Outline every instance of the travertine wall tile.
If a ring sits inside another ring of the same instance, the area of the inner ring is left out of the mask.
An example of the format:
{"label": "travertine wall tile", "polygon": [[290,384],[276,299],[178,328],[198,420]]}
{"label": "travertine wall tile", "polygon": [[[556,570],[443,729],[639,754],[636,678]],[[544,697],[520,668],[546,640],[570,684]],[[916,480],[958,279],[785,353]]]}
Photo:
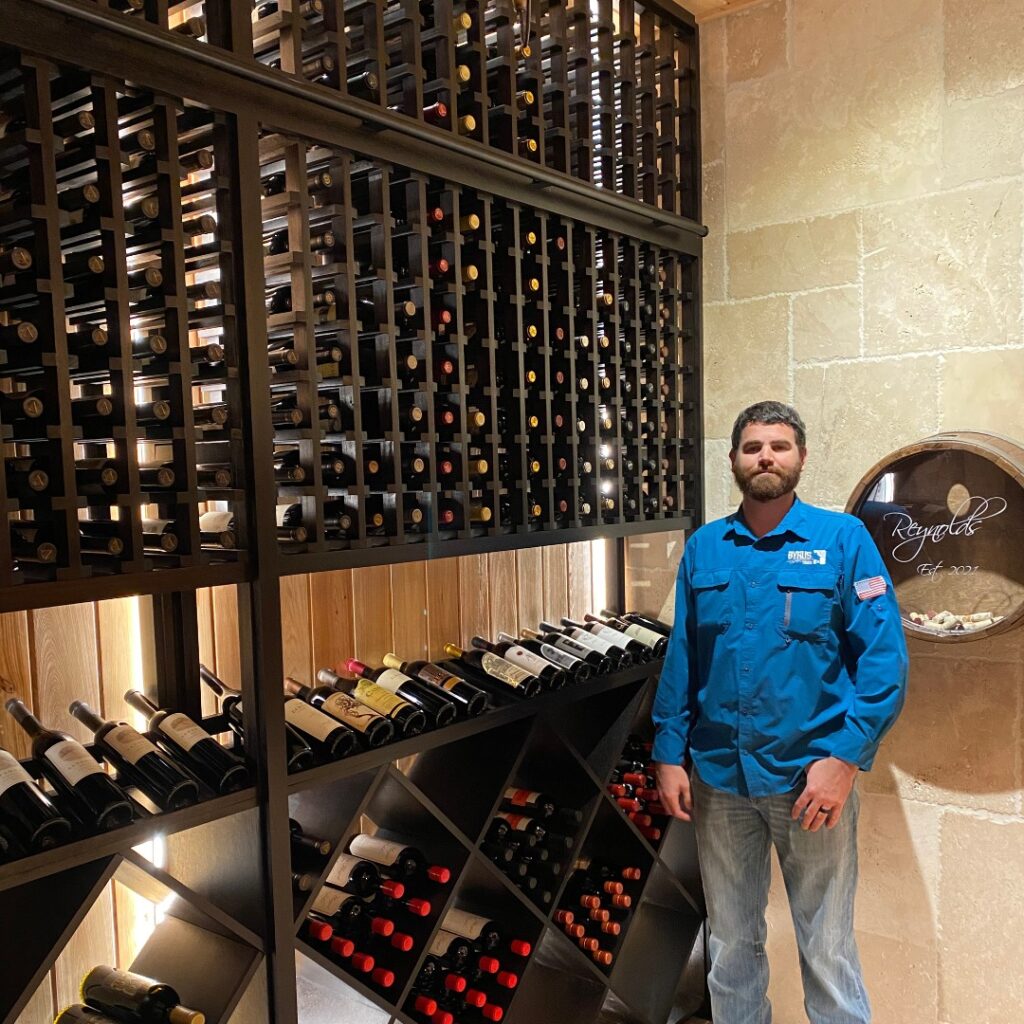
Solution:
{"label": "travertine wall tile", "polygon": [[793,357],[795,362],[855,357],[859,354],[861,342],[861,289],[859,284],[794,295],[793,300]]}
{"label": "travertine wall tile", "polygon": [[[937,417],[935,385],[921,389],[917,382],[930,380],[931,359],[925,357],[830,364],[826,366],[796,367],[794,403],[807,425],[809,455],[804,472],[803,492],[816,503],[843,507],[860,477],[884,455],[908,442],[934,433]],[[913,389],[913,400],[907,400]]]}
{"label": "travertine wall tile", "polygon": [[939,184],[943,98],[941,79],[941,35],[937,27],[921,31],[911,43],[899,38],[872,51],[869,75],[861,54],[853,52],[800,69],[730,89],[726,95],[727,191],[729,226],[735,230],[829,214],[884,200],[903,198],[932,190]]}
{"label": "travertine wall tile", "polygon": [[721,18],[699,25],[700,61],[700,69],[702,92],[705,87],[716,85],[724,87],[726,80],[726,20]]}
{"label": "travertine wall tile", "polygon": [[950,103],[946,110],[943,137],[943,184],[947,187],[955,187],[966,183],[1010,175],[1020,175],[1024,166],[1024,132],[1020,129],[1024,121],[1024,88],[972,101]]}
{"label": "travertine wall tile", "polygon": [[1003,433],[1024,442],[1024,348],[952,353],[943,357],[940,417],[941,429],[969,428]]}
{"label": "travertine wall tile", "polygon": [[1019,0],[944,0],[946,50],[945,55],[945,84],[950,98],[968,98],[991,94],[1024,85],[1024,62],[1021,51],[1021,40],[1024,36],[1024,7]]}
{"label": "travertine wall tile", "polygon": [[726,19],[727,53],[727,82],[731,84],[761,77],[783,69],[787,66],[786,0],[771,0]]}
{"label": "travertine wall tile", "polygon": [[724,86],[711,85],[701,89],[701,158],[703,162],[709,163],[721,160],[725,157],[725,100],[726,94]]}
{"label": "travertine wall tile", "polygon": [[973,661],[969,649],[954,657],[919,657],[912,659],[906,703],[900,718],[884,741],[872,771],[861,776],[864,791],[897,794],[905,798],[946,805],[984,809],[999,813],[1015,813],[1018,802],[1017,748],[1019,741],[1017,709],[1024,683],[1021,665]]}
{"label": "travertine wall tile", "polygon": [[941,840],[943,871],[939,897],[941,932],[939,956],[940,1020],[979,1024],[1005,1024],[1019,1019],[1024,1001],[1024,973],[1020,969],[1024,955],[1024,821],[1002,823],[951,812],[943,817]]}
{"label": "travertine wall tile", "polygon": [[705,413],[705,433],[712,437],[728,437],[736,415],[747,405],[769,398],[785,399],[788,389],[788,338],[789,304],[787,298],[769,298],[730,305],[709,305],[704,309]]}
{"label": "travertine wall tile", "polygon": [[[730,439],[706,439],[704,446],[705,502],[705,520],[710,521],[730,514],[738,506],[741,496],[733,478],[728,454],[731,446]],[[736,415],[742,410],[736,409]]]}
{"label": "travertine wall tile", "polygon": [[726,269],[724,191],[724,161],[720,161],[705,165],[703,169],[703,191],[702,214],[703,223],[708,227],[708,234],[703,240],[703,270],[704,302],[723,301],[726,297],[725,273]]}
{"label": "travertine wall tile", "polygon": [[1021,287],[1021,186],[1019,182],[998,182],[929,197],[869,208],[863,214],[865,333],[866,351],[873,354],[1004,344],[1020,339]]}
{"label": "travertine wall tile", "polygon": [[727,240],[730,297],[740,298],[848,284],[857,281],[859,270],[859,241],[858,214],[852,213],[831,217],[824,217],[793,223],[773,225],[749,231],[729,234]]}
{"label": "travertine wall tile", "polygon": [[[938,953],[934,934],[909,934],[897,939],[857,929],[856,939],[872,1010],[872,1024],[937,1024],[937,975]],[[801,1018],[792,1018],[795,1024]],[[969,1017],[964,1024],[971,1024]]]}

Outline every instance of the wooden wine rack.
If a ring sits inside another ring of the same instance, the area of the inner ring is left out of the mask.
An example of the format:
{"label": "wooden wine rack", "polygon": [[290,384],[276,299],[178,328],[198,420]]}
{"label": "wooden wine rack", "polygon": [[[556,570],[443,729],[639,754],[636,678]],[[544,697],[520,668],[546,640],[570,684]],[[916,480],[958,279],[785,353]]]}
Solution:
{"label": "wooden wine rack", "polygon": [[[48,487],[31,494],[19,473],[0,475],[0,498],[17,529],[0,532],[0,613],[149,594],[155,655],[148,687],[160,704],[203,718],[198,666],[204,641],[196,587],[230,592],[253,787],[181,811],[144,817],[128,828],[0,865],[0,909],[26,925],[5,939],[0,1024],[35,1022],[32,995],[112,883],[159,904],[165,917],[135,956],[134,968],[170,982],[213,1023],[319,1021],[305,997],[319,988],[361,1022],[419,1024],[405,1009],[422,946],[387,994],[354,979],[298,936],[303,906],[292,897],[288,815],[340,842],[365,825],[422,832],[457,869],[446,899],[503,919],[535,945],[505,1018],[515,1024],[565,1019],[646,1024],[685,1018],[701,997],[683,964],[699,951],[703,914],[691,830],[675,821],[656,849],[620,813],[603,788],[627,732],[644,731],[655,665],[595,681],[288,777],[281,701],[286,593],[299,574],[614,537],[607,573],[622,595],[622,537],[697,525],[702,505],[698,67],[696,27],[680,10],[623,0],[534,2],[527,59],[514,2],[290,2],[254,21],[246,4],[157,0],[7,0],[0,58],[0,111],[19,116],[0,138],[0,245],[27,249],[32,267],[5,267],[0,283],[0,330],[31,322],[34,342],[4,334],[0,426],[4,454],[45,466]],[[585,809],[572,854],[613,847],[644,868],[644,887],[610,974],[592,963],[480,853],[483,831],[506,783],[541,784]],[[175,853],[173,872],[156,866],[132,848],[158,834]],[[76,461],[106,459],[117,480],[100,489]],[[28,560],[23,537],[37,527],[56,555]],[[107,331],[103,355],[83,351],[76,327]],[[114,522],[115,550],[97,553],[94,519]],[[43,415],[18,416],[10,394],[38,396]],[[305,478],[284,482],[273,466],[287,451]],[[99,397],[113,404],[101,427],[81,409]],[[352,468],[344,484],[324,474],[325,454]],[[205,511],[224,512],[216,537],[199,529]],[[292,309],[268,313],[268,301],[289,286]],[[323,229],[340,241],[329,255],[309,242]],[[301,417],[288,427],[273,423],[273,410],[292,406]],[[169,522],[169,551],[143,519]],[[174,484],[153,486],[153,464],[173,470]],[[327,286],[341,299],[325,312],[313,300]],[[83,270],[80,253],[102,257],[102,271]],[[430,276],[438,253],[450,262],[450,276]],[[288,246],[270,254],[268,238],[285,229]],[[329,189],[309,188],[310,175],[327,169]],[[436,332],[438,310],[451,313],[451,330]],[[275,508],[299,506],[282,530]],[[64,119],[85,112],[92,116],[69,133]],[[158,332],[167,349],[138,354]],[[170,412],[154,423],[151,402],[166,402]],[[424,112],[439,101],[448,105],[447,120]],[[215,714],[203,724],[223,733],[226,720]],[[283,172],[281,192],[264,184]],[[99,192],[83,206],[83,184]]]}

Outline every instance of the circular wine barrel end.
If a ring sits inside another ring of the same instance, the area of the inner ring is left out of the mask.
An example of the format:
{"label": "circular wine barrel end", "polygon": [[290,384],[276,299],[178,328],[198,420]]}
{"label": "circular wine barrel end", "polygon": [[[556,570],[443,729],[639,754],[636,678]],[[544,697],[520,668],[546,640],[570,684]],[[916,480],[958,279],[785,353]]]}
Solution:
{"label": "circular wine barrel end", "polygon": [[873,466],[854,488],[845,510],[860,519],[871,533],[892,579],[907,634],[941,644],[975,640],[1006,632],[1024,622],[1024,444],[994,433],[962,430],[938,434],[895,451]]}

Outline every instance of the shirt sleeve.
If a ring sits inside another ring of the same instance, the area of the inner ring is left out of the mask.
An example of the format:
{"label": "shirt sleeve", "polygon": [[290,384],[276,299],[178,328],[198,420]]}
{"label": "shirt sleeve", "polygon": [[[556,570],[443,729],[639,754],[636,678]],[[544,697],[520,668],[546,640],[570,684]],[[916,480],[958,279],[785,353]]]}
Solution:
{"label": "shirt sleeve", "polygon": [[692,545],[688,544],[680,564],[676,582],[675,619],[653,705],[652,717],[656,730],[651,759],[665,764],[682,764],[686,755],[695,712],[696,673],[694,669],[695,647],[695,612],[690,580],[692,556]]}
{"label": "shirt sleeve", "polygon": [[[854,691],[843,729],[832,742],[832,755],[867,770],[871,769],[880,741],[900,714],[905,698],[909,659],[898,605],[891,580],[878,550],[864,525],[859,522],[847,542],[841,597],[846,638],[852,658],[850,670]],[[855,582],[880,577],[885,581],[885,592],[861,601],[856,592]]]}

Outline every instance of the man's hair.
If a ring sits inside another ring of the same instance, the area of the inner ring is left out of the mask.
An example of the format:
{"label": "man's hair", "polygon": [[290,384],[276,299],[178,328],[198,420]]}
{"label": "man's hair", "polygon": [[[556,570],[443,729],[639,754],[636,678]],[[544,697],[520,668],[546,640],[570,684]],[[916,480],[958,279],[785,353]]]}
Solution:
{"label": "man's hair", "polygon": [[798,412],[792,407],[778,401],[762,401],[749,406],[740,413],[733,426],[731,438],[732,451],[738,449],[742,432],[745,427],[753,423],[766,424],[787,424],[793,428],[798,448],[806,448],[806,431],[805,426]]}

